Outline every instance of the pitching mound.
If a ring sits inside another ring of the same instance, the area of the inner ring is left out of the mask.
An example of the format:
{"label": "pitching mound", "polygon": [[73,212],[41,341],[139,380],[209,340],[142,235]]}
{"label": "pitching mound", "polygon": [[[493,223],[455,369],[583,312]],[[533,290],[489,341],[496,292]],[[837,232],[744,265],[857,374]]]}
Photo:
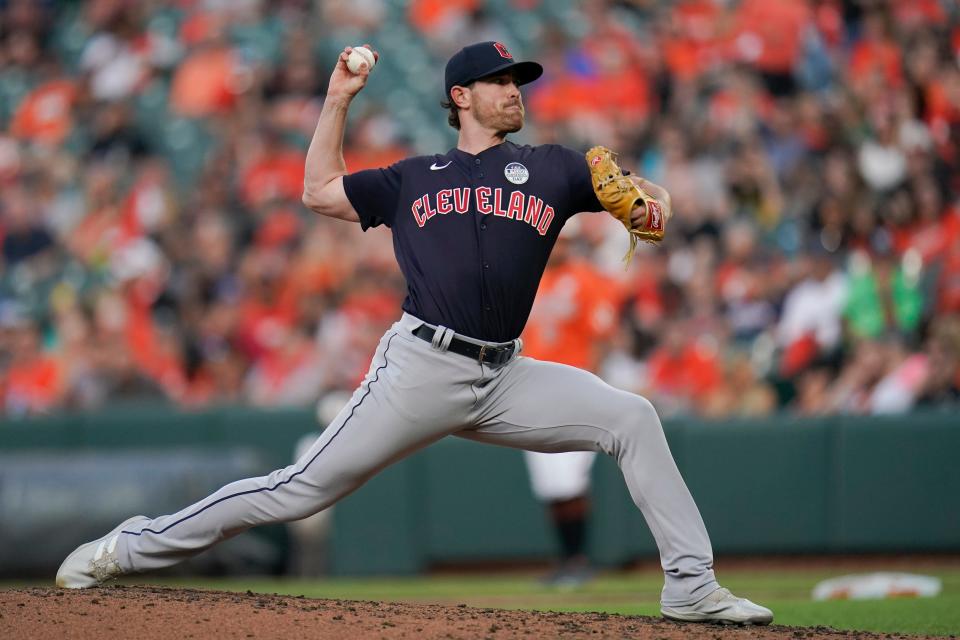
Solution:
{"label": "pitching mound", "polygon": [[[738,628],[669,622],[661,619],[590,613],[563,613],[514,611],[453,606],[308,599],[298,597],[151,587],[115,586],[81,591],[46,588],[0,591],[0,637],[9,640],[61,638],[106,640],[114,638],[195,639],[220,638],[296,638],[327,639],[408,638],[418,640],[441,638],[473,639],[606,638],[709,639],[780,638],[850,638],[853,633],[824,628],[798,628],[778,626]],[[856,633],[857,638],[908,638],[915,640],[917,636]]]}

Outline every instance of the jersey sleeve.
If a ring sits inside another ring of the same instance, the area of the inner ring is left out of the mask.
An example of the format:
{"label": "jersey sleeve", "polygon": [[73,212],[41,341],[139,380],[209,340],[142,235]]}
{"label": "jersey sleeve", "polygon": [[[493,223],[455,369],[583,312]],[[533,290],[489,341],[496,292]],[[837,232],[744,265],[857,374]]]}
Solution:
{"label": "jersey sleeve", "polygon": [[400,194],[402,180],[401,163],[395,163],[387,168],[364,170],[344,176],[343,181],[344,190],[348,199],[359,217],[363,230],[381,225],[392,227]]}
{"label": "jersey sleeve", "polygon": [[604,211],[603,207],[597,198],[593,189],[591,177],[584,154],[564,147],[560,147],[570,189],[571,203],[570,215],[585,211],[589,212]]}

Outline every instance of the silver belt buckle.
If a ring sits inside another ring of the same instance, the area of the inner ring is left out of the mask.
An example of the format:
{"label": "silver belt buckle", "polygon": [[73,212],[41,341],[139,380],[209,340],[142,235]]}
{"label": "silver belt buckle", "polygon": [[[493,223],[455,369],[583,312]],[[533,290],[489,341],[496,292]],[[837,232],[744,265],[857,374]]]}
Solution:
{"label": "silver belt buckle", "polygon": [[485,345],[481,345],[480,351],[478,357],[478,362],[483,365],[486,348],[487,345],[483,344]]}

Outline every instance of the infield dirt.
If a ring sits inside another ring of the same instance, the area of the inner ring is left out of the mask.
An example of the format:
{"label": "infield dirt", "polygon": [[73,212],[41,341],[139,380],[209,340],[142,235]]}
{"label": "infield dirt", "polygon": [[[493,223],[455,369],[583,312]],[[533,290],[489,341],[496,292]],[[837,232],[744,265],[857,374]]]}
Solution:
{"label": "infield dirt", "polygon": [[48,587],[0,591],[0,637],[6,640],[43,639],[107,640],[116,638],[195,639],[221,638],[348,639],[482,639],[599,638],[712,639],[851,638],[916,639],[920,636],[842,631],[822,627],[802,628],[780,626],[735,628],[722,626],[675,623],[656,618],[595,613],[558,613],[474,608],[462,606],[309,599],[300,597],[168,588],[149,586],[112,586],[86,590],[65,590]]}

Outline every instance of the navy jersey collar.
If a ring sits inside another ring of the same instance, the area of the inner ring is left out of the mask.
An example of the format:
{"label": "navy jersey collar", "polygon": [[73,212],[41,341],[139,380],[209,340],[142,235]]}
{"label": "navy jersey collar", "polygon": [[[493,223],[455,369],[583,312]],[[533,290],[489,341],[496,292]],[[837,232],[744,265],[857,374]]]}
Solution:
{"label": "navy jersey collar", "polygon": [[503,142],[486,149],[477,154],[471,154],[454,147],[445,155],[450,158],[462,160],[472,160],[476,158],[481,158],[487,155],[496,153],[502,150],[507,151],[513,151],[515,146],[511,141],[507,140]]}

